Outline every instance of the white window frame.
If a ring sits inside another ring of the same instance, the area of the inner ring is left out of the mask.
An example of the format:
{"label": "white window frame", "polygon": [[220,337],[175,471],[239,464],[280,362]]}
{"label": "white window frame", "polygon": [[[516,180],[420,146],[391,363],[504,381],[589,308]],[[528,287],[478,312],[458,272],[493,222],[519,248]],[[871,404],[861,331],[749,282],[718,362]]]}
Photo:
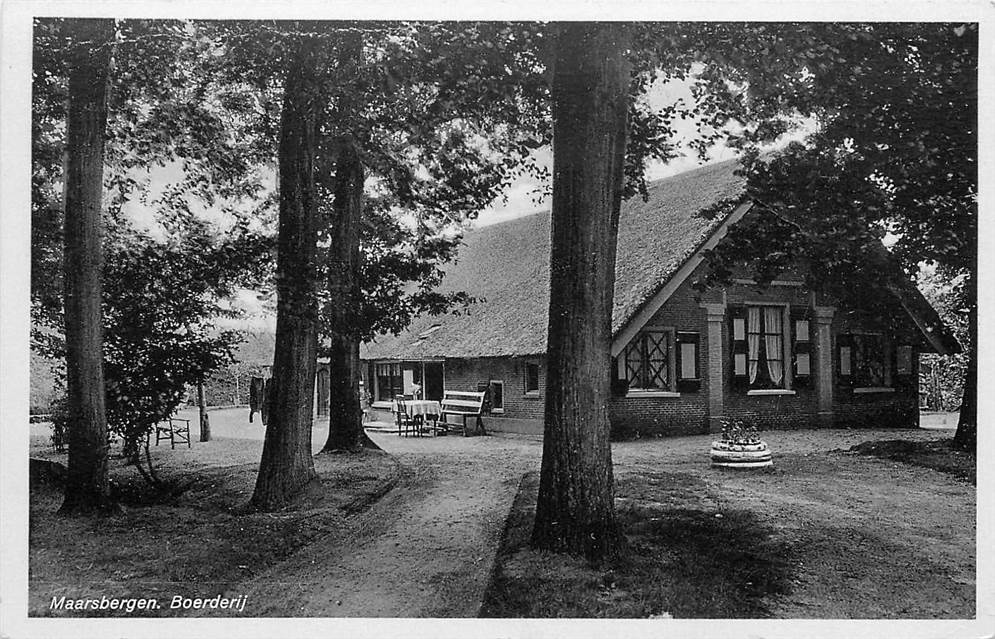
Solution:
{"label": "white window frame", "polygon": [[[523,395],[527,397],[536,397],[540,396],[541,382],[541,363],[537,360],[526,360],[524,364],[523,388],[524,386]],[[537,370],[536,381],[536,388],[531,390],[528,386],[528,371],[530,366],[535,366]]]}
{"label": "white window frame", "polygon": [[[743,306],[747,309],[751,307],[777,307],[781,309],[782,317],[781,343],[783,380],[781,387],[764,389],[747,389],[746,396],[771,396],[794,395],[798,394],[793,389],[792,352],[791,345],[794,326],[790,311],[792,306],[788,302],[750,301],[744,301]],[[744,319],[744,337],[748,340],[749,332],[749,310]],[[749,366],[749,360],[747,355],[747,371]],[[808,328],[811,332],[811,323]]]}
{"label": "white window frame", "polygon": [[617,359],[617,370],[620,379],[627,379],[625,356],[628,348],[632,342],[642,338],[645,333],[662,333],[666,335],[668,353],[667,357],[668,389],[658,389],[628,388],[626,394],[626,398],[676,398],[682,395],[677,391],[676,348],[676,328],[668,326],[644,326],[621,351]]}
{"label": "white window frame", "polygon": [[500,380],[492,379],[488,381],[491,386],[498,385],[501,387],[501,395],[502,403],[500,408],[494,407],[493,403],[494,399],[494,393],[491,394],[491,413],[496,414],[503,414],[505,411],[505,392],[504,381]]}

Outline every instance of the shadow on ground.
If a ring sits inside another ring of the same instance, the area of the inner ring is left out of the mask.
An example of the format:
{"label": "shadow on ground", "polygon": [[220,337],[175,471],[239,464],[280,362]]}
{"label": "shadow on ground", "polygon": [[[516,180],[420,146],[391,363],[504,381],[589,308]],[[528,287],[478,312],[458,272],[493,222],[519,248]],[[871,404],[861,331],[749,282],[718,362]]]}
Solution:
{"label": "shadow on ground", "polygon": [[[499,552],[498,563],[480,615],[484,617],[560,617],[639,618],[662,616],[708,618],[745,618],[766,616],[765,596],[787,592],[792,574],[792,547],[773,538],[773,532],[750,511],[705,509],[686,507],[703,484],[693,476],[675,473],[654,473],[640,481],[632,477],[618,486],[618,519],[629,544],[624,559],[601,564],[532,550],[527,546],[534,516],[538,476],[534,473],[524,476]],[[670,499],[682,507],[667,506]]]}

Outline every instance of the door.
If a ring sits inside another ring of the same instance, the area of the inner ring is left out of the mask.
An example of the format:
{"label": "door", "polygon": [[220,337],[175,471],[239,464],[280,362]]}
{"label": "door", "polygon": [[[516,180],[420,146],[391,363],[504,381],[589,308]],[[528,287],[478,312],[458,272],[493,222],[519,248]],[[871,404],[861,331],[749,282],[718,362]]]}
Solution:
{"label": "door", "polygon": [[442,362],[424,362],[424,398],[429,400],[442,401],[444,392],[444,366]]}

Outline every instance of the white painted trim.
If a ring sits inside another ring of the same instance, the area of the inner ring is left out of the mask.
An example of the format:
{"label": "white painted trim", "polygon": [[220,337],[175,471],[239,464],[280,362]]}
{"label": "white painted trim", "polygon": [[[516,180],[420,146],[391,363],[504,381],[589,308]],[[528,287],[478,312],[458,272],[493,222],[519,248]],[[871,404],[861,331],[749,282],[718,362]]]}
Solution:
{"label": "white painted trim", "polygon": [[785,389],[755,389],[747,392],[747,396],[769,396],[792,395],[796,395],[796,391]]}
{"label": "white painted trim", "polygon": [[633,399],[640,398],[680,398],[682,393],[670,391],[644,391],[635,389],[633,390],[629,390],[625,396],[625,398]]}
{"label": "white painted trim", "polygon": [[501,392],[502,404],[500,408],[491,408],[490,412],[495,414],[499,414],[503,413],[505,409],[504,406],[505,391],[503,379],[490,379],[489,382],[490,385],[499,384],[501,387]]}
{"label": "white painted trim", "polygon": [[661,289],[643,305],[642,309],[636,313],[618,333],[613,340],[611,348],[611,357],[617,357],[623,349],[639,332],[650,320],[669,298],[686,280],[704,260],[704,251],[713,249],[725,236],[731,226],[743,218],[753,205],[753,201],[747,201],[738,206],[713,232],[697,251],[680,266],[674,275],[670,277]]}
{"label": "white painted trim", "polygon": [[860,387],[852,389],[854,394],[861,394],[884,393],[892,393],[896,392],[896,389],[892,387]]}
{"label": "white painted trim", "polygon": [[526,386],[528,381],[528,367],[534,364],[537,368],[537,377],[536,381],[538,386],[535,390],[524,389],[522,393],[524,397],[536,397],[540,396],[540,390],[542,386],[541,382],[542,372],[542,364],[538,358],[525,358],[522,364],[522,376],[523,386]]}

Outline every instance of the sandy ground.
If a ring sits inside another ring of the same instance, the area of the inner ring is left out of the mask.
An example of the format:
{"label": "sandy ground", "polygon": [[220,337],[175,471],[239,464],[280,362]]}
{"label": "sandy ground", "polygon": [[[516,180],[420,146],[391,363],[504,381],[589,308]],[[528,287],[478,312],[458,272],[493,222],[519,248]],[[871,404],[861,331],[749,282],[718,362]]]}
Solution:
{"label": "sandy ground", "polygon": [[[367,510],[350,518],[347,526],[322,536],[229,594],[248,596],[247,616],[397,617],[472,617],[478,614],[506,518],[523,473],[539,470],[541,447],[539,439],[521,436],[402,438],[386,429],[370,432],[372,438],[401,464],[401,479],[389,493]],[[855,550],[840,557],[840,583],[799,583],[791,598],[777,603],[777,618],[850,616],[844,608],[833,608],[832,593],[846,588],[846,561],[873,562],[875,557],[861,554],[861,539],[845,537],[869,522],[917,539],[924,558],[956,576],[950,588],[974,589],[974,528],[950,531],[950,521],[962,520],[964,508],[974,509],[974,488],[936,472],[871,458],[836,455],[827,463],[822,453],[874,439],[933,439],[945,433],[924,429],[913,431],[778,431],[763,434],[774,452],[778,473],[758,476],[716,471],[709,466],[707,452],[712,435],[619,443],[612,446],[617,478],[651,469],[700,475],[730,507],[756,509],[788,535],[812,538],[815,530],[829,544],[835,535],[843,535],[841,545]],[[247,409],[211,411],[212,434],[217,438],[242,439],[245,446],[262,448],[263,425],[246,423]],[[327,422],[317,422],[313,438],[315,450],[319,450],[327,432]],[[33,434],[40,435],[45,427],[33,424]]]}
{"label": "sandy ground", "polygon": [[952,436],[952,432],[921,430],[813,430],[764,432],[763,437],[774,453],[774,472],[754,473],[710,468],[700,457],[713,437],[707,436],[614,444],[613,451],[617,482],[625,482],[628,476],[662,470],[701,482],[686,505],[720,512],[724,509],[751,510],[773,531],[774,537],[797,550],[796,577],[791,594],[769,603],[773,618],[971,618],[975,615],[976,525],[976,487],[939,471],[843,452],[860,442],[891,439],[926,440]]}
{"label": "sandy ground", "polygon": [[254,604],[253,615],[271,615],[358,617],[474,617],[478,613],[505,521],[522,473],[538,469],[541,447],[538,440],[520,437],[474,437],[402,438],[386,433],[371,433],[374,440],[400,461],[405,471],[399,484],[373,507],[353,520],[347,529],[312,543],[278,566],[245,585],[244,592]]}

